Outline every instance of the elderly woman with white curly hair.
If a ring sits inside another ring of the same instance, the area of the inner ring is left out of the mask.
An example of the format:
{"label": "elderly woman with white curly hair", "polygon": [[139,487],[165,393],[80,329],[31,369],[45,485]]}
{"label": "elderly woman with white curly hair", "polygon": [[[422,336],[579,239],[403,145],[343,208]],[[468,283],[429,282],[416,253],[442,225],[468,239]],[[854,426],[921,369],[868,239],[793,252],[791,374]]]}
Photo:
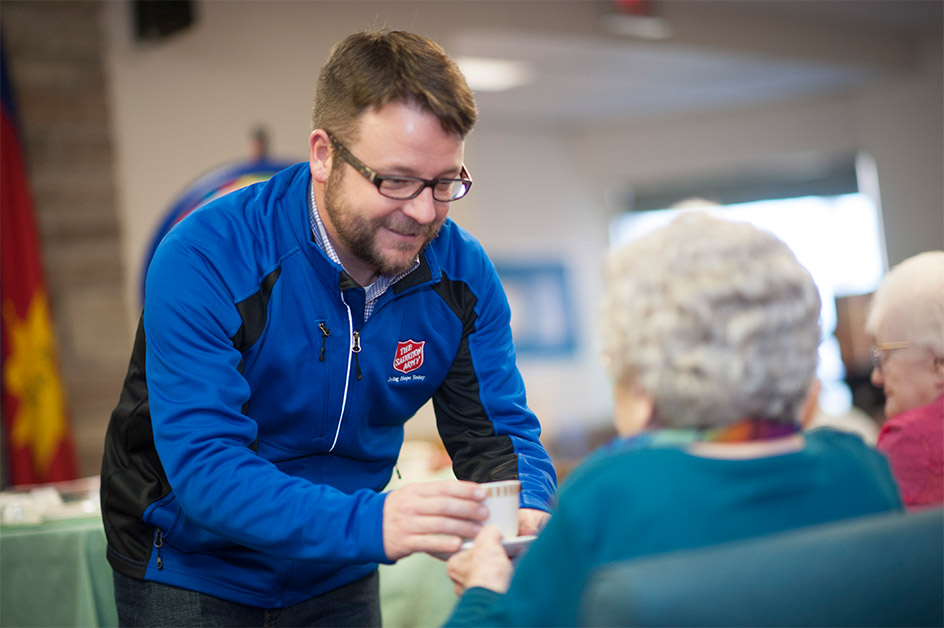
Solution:
{"label": "elderly woman with white curly hair", "polygon": [[944,251],[929,251],[914,256],[900,263],[887,274],[873,296],[866,322],[866,330],[874,340],[872,383],[884,390],[886,420],[879,434],[877,448],[888,457],[905,504],[912,509],[944,504]]}
{"label": "elderly woman with white curly hair", "polygon": [[616,250],[610,257],[602,334],[614,387],[616,440],[584,462],[565,482],[550,521],[513,570],[496,527],[485,526],[471,549],[452,556],[447,564],[450,576],[463,594],[447,625],[505,626],[578,624],[580,595],[591,570],[608,562],[748,538],[825,522],[903,508],[886,460],[856,436],[827,429],[802,432],[800,412],[816,375],[820,298],[810,275],[781,241],[751,226],[689,212],[662,229]]}

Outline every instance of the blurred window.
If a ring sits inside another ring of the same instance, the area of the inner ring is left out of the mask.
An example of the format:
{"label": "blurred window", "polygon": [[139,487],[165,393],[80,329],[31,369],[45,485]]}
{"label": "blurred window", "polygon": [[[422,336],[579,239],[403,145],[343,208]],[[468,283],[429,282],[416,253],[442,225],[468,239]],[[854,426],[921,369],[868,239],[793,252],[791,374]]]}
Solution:
{"label": "blurred window", "polygon": [[[810,272],[819,289],[823,305],[822,312],[823,338],[820,348],[819,376],[822,382],[820,404],[827,413],[841,414],[849,410],[853,397],[845,381],[846,371],[835,334],[837,322],[836,299],[872,293],[877,286],[887,267],[880,207],[876,200],[877,183],[873,180],[874,170],[866,157],[860,156],[854,165],[857,176],[854,190],[841,191],[850,187],[847,180],[807,186],[815,192],[840,191],[840,193],[803,193],[804,185],[793,180],[782,186],[764,185],[763,190],[786,190],[796,195],[782,198],[763,198],[753,201],[727,202],[725,197],[744,196],[751,186],[727,187],[724,194],[711,194],[711,187],[706,185],[704,195],[692,194],[666,208],[628,211],[615,217],[610,226],[610,243],[615,245],[637,238],[670,221],[684,211],[701,210],[726,219],[747,222],[772,233],[786,243]],[[662,200],[672,199],[671,195],[662,193]]]}

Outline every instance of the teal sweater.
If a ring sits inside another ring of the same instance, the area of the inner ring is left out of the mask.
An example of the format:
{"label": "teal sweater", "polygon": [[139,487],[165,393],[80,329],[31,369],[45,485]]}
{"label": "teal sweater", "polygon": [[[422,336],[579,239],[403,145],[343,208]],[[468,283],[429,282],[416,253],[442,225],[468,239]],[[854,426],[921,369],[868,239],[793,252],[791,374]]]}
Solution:
{"label": "teal sweater", "polygon": [[846,518],[901,509],[900,499],[885,459],[855,436],[825,429],[809,433],[804,450],[780,456],[745,460],[725,460],[693,456],[676,446],[639,446],[640,439],[618,442],[593,456],[570,476],[560,492],[559,504],[545,529],[517,565],[508,593],[503,595],[479,587],[467,590],[446,626],[572,626],[578,623],[581,593],[593,568],[619,560],[749,538]]}

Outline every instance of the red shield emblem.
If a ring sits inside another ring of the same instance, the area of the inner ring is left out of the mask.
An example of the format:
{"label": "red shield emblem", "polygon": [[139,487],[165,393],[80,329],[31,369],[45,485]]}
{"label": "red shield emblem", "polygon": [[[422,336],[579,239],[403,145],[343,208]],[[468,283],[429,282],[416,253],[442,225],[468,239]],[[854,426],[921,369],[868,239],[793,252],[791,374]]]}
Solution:
{"label": "red shield emblem", "polygon": [[422,366],[424,359],[424,346],[426,341],[418,342],[412,340],[402,341],[398,342],[393,364],[395,370],[405,374],[416,370]]}

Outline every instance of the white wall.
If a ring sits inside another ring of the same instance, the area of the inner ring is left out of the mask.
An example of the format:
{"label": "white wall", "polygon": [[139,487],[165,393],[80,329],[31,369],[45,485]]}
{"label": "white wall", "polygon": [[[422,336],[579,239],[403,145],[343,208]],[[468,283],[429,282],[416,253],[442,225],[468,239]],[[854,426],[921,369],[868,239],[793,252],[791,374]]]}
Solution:
{"label": "white wall", "polygon": [[649,121],[645,123],[613,127],[571,136],[582,174],[599,187],[648,184],[736,173],[749,169],[813,163],[824,156],[850,154],[863,150],[872,155],[877,165],[890,265],[921,251],[944,247],[944,111],[942,42],[928,42],[918,69],[909,75],[891,77],[881,83],[841,95],[708,115]]}
{"label": "white wall", "polygon": [[895,79],[857,94],[851,103],[855,121],[856,137],[861,147],[874,156],[879,175],[889,263],[893,265],[921,251],[944,248],[944,127],[944,65],[942,59],[943,43],[939,40],[927,42],[920,70],[911,75]]}
{"label": "white wall", "polygon": [[559,426],[575,423],[608,425],[611,406],[609,385],[600,360],[601,348],[597,320],[602,281],[603,254],[607,244],[607,217],[600,194],[578,175],[572,148],[562,135],[553,133],[475,130],[469,141],[469,162],[474,164],[476,204],[471,207],[463,206],[455,219],[480,237],[493,259],[511,261],[518,259],[562,260],[567,270],[578,339],[578,350],[574,358],[518,358],[529,392],[529,402],[541,418],[547,431],[556,432]]}
{"label": "white wall", "polygon": [[[315,76],[331,44],[357,29],[374,26],[373,17],[357,20],[336,10],[341,3],[281,3],[277,12],[260,2],[200,3],[198,20],[191,30],[156,46],[134,43],[126,4],[110,3],[106,9],[106,26],[109,37],[109,71],[119,168],[124,257],[129,268],[128,319],[138,319],[140,267],[154,233],[178,193],[197,176],[224,163],[248,157],[250,132],[259,123],[269,129],[271,156],[306,160],[311,97]],[[541,416],[547,432],[553,432],[558,421],[607,422],[611,406],[608,385],[598,359],[599,351],[594,335],[601,252],[606,243],[606,224],[593,194],[578,177],[561,177],[561,165],[570,161],[569,147],[558,134],[489,132],[485,120],[468,140],[466,161],[475,179],[474,193],[455,206],[452,216],[480,238],[493,257],[508,260],[531,254],[562,259],[568,264],[580,336],[578,354],[572,359],[520,360],[531,404]],[[411,436],[425,436],[435,430],[428,408],[410,427]]]}
{"label": "white wall", "polygon": [[[610,408],[609,387],[598,361],[601,344],[596,318],[608,221],[614,209],[605,202],[605,191],[614,184],[631,185],[711,173],[725,174],[748,166],[860,149],[870,151],[878,162],[890,257],[893,262],[924,249],[943,246],[944,228],[941,41],[931,42],[918,71],[857,92],[813,100],[702,116],[680,117],[592,129],[508,129],[484,116],[467,143],[467,163],[476,181],[473,193],[454,208],[453,217],[477,235],[495,259],[527,255],[562,258],[571,273],[580,347],[574,359],[519,360],[531,401],[551,435],[565,426],[606,422]],[[323,2],[199,2],[195,27],[156,46],[133,42],[128,2],[106,3],[107,57],[118,164],[124,259],[128,267],[127,303],[129,320],[137,320],[140,265],[153,232],[178,193],[200,173],[248,156],[251,132],[260,123],[269,131],[271,156],[305,160],[313,83],[330,45],[354,30],[379,26],[412,29],[435,38],[447,37],[456,20],[434,24],[449,8],[446,2],[415,3],[413,12],[384,12],[385,3]],[[553,3],[561,20],[581,3]],[[431,420],[426,412],[412,433],[431,432]],[[519,7],[537,3],[508,3],[509,10]],[[539,15],[537,20],[551,20],[555,15]]]}

